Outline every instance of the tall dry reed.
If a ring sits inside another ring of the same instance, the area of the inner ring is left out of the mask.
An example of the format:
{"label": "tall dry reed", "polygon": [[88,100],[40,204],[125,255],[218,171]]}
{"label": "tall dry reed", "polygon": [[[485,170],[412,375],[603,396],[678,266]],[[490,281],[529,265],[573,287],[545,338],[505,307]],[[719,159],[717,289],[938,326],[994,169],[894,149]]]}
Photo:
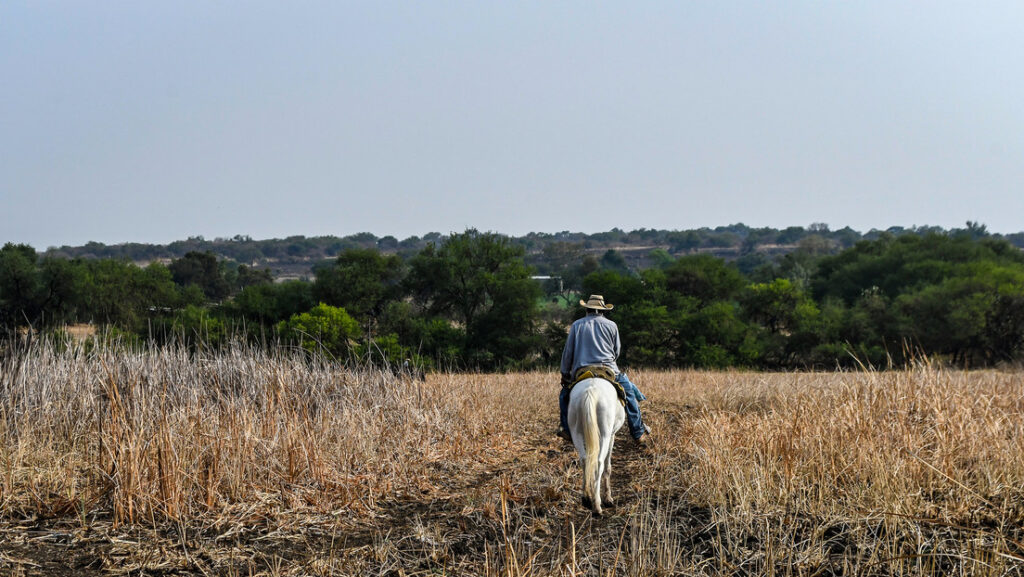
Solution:
{"label": "tall dry reed", "polygon": [[[155,559],[140,544],[121,568],[128,573],[174,566],[209,574],[336,575],[437,573],[499,575],[1021,575],[1024,568],[1024,374],[1017,371],[950,371],[923,363],[908,371],[822,373],[636,372],[631,375],[649,397],[644,416],[656,431],[652,447],[639,452],[620,434],[612,467],[618,510],[598,521],[578,505],[580,476],[572,449],[555,440],[557,374],[431,374],[424,382],[370,367],[344,367],[294,351],[267,352],[239,345],[212,354],[173,347],[140,351],[115,346],[92,349],[38,343],[0,360],[0,524],[47,518],[66,524],[153,528],[153,538],[175,533],[181,543]],[[273,538],[285,543],[268,555],[263,544]]]}
{"label": "tall dry reed", "polygon": [[0,460],[3,475],[0,505],[5,515],[56,514],[101,508],[119,522],[189,519],[255,500],[267,492],[300,493],[325,509],[372,507],[381,496],[416,490],[433,462],[457,462],[489,447],[476,440],[488,424],[472,422],[473,384],[464,384],[457,389],[440,383],[427,384],[370,367],[345,368],[298,352],[268,352],[239,346],[210,355],[173,347],[142,351],[107,347],[89,352],[83,347],[58,348],[39,342],[29,350],[7,357],[0,386]]}

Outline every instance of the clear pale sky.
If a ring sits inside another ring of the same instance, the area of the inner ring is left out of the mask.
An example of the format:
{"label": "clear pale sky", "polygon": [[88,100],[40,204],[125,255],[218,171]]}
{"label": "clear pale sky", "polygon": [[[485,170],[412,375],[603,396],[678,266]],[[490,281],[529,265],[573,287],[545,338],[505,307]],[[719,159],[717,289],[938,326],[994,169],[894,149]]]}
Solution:
{"label": "clear pale sky", "polygon": [[736,223],[780,228],[817,222],[860,230],[917,225],[960,227],[969,219],[1004,233],[1024,231],[1024,3],[1008,2],[439,2],[13,1],[0,3],[0,242],[26,242],[38,248],[90,242],[165,242],[192,237],[345,235],[363,231],[399,237],[474,228],[505,233],[695,228]]}

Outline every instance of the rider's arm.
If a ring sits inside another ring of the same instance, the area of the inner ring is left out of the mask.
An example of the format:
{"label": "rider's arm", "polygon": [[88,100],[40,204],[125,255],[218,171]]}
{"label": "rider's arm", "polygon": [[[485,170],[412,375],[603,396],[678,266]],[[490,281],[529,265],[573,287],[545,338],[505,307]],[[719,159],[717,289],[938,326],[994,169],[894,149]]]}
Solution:
{"label": "rider's arm", "polygon": [[574,327],[570,329],[562,357],[560,369],[563,379],[563,383],[567,378],[571,378],[571,374],[574,360],[575,344],[575,332]]}

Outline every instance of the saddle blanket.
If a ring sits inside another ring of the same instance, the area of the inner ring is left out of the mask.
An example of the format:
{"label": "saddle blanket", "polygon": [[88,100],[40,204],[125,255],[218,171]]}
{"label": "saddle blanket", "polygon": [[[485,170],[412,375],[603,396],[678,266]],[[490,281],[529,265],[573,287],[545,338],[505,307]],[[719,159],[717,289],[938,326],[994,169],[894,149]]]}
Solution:
{"label": "saddle blanket", "polygon": [[611,383],[615,389],[620,403],[625,407],[626,401],[625,392],[623,388],[616,380],[616,374],[610,369],[602,365],[591,365],[582,367],[578,369],[571,383],[565,386],[570,390],[580,381],[591,378],[601,378]]}

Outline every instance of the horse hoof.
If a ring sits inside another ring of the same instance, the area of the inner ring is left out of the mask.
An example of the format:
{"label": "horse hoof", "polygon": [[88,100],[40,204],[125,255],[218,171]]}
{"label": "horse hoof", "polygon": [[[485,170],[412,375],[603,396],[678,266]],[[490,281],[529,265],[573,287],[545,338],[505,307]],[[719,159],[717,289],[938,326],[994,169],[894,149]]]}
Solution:
{"label": "horse hoof", "polygon": [[615,508],[617,507],[617,503],[615,501],[611,500],[605,500],[604,499],[603,504],[606,508]]}

